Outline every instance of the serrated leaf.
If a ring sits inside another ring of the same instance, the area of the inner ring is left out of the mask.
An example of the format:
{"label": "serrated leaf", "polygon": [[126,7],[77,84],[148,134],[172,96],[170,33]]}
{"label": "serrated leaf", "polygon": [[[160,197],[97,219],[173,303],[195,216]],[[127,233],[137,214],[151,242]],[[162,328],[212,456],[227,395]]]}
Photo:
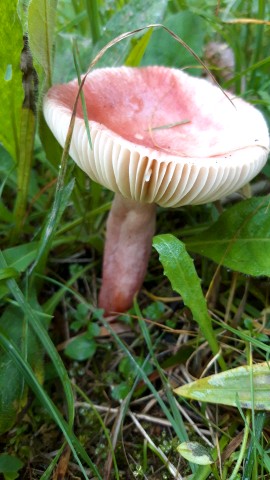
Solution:
{"label": "serrated leaf", "polygon": [[214,463],[214,461],[212,457],[207,448],[197,442],[183,442],[177,447],[177,451],[187,460],[198,465],[208,465]]}
{"label": "serrated leaf", "polygon": [[242,366],[217,374],[204,378],[198,380],[189,384],[180,387],[174,390],[177,395],[188,398],[204,402],[234,406],[238,406],[240,404],[242,408],[253,408],[259,410],[270,410],[270,368],[267,362],[262,363],[249,366]]}
{"label": "serrated leaf", "polygon": [[216,262],[236,271],[255,276],[264,275],[270,276],[270,195],[264,197],[252,198],[241,202],[225,211],[211,227],[200,234],[199,237],[194,237],[186,242],[187,247],[193,251],[210,258]]}
{"label": "serrated leaf", "polygon": [[165,234],[163,235],[155,236],[153,240],[153,246],[158,251],[160,259],[164,269],[164,273],[170,280],[173,289],[181,295],[186,306],[188,306],[192,312],[194,319],[199,325],[213,352],[216,354],[219,349],[212,327],[211,319],[208,313],[206,302],[201,289],[200,280],[196,272],[193,261],[186,251],[185,245],[179,240],[171,234]]}
{"label": "serrated leaf", "polygon": [[0,119],[0,141],[15,161],[18,156],[18,152],[20,121],[21,111],[24,95],[22,84],[22,73],[20,69],[20,64],[21,54],[23,47],[23,31],[17,13],[17,0],[9,0],[8,2],[4,2],[1,7],[0,26],[1,35],[0,36],[0,96],[1,100]]}

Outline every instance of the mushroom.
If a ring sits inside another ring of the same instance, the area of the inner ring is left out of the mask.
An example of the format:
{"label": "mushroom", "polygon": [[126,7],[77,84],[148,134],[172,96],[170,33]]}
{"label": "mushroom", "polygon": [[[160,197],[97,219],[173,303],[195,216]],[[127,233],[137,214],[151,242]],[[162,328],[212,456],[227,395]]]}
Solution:
{"label": "mushroom", "polygon": [[[178,207],[189,204],[201,204],[216,200],[235,191],[251,180],[262,168],[266,162],[269,149],[268,129],[261,113],[248,103],[225,92],[204,79],[196,78],[176,69],[157,66],[140,68],[121,67],[96,69],[87,76],[83,89],[88,115],[92,148],[89,144],[82,106],[78,104],[70,148],[70,155],[79,166],[90,178],[116,193],[107,223],[106,241],[103,265],[103,278],[98,305],[105,310],[106,315],[127,310],[132,304],[134,296],[141,287],[147,268],[155,226],[156,204],[165,207]],[[44,113],[46,121],[60,144],[65,144],[73,106],[78,90],[78,81],[74,80],[66,84],[53,86],[48,92],[44,100]]]}

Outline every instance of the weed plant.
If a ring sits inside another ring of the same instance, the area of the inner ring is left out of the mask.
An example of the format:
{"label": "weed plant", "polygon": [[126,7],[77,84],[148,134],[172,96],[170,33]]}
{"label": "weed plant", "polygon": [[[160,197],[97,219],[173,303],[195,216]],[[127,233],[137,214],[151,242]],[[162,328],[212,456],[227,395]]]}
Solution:
{"label": "weed plant", "polygon": [[[1,250],[0,255],[0,477],[6,479],[110,479],[261,480],[270,478],[269,438],[270,374],[268,369],[270,320],[269,299],[270,243],[269,189],[270,171],[269,163],[252,184],[241,191],[214,204],[166,210],[159,207],[157,233],[145,283],[134,302],[134,308],[118,319],[129,327],[129,333],[123,337],[112,331],[97,306],[106,218],[113,195],[87,178],[62,151],[41,116],[43,96],[52,84],[67,81],[84,72],[102,48],[121,34],[153,24],[163,24],[181,38],[204,62],[223,88],[231,90],[260,109],[269,123],[270,116],[270,6],[266,0],[115,0],[10,0],[1,6],[0,77],[0,193]],[[134,66],[156,64],[182,68],[196,76],[206,76],[207,72],[192,53],[181,45],[163,28],[147,28],[116,43],[101,56],[94,67],[126,65]],[[203,383],[201,392],[209,391],[206,403],[193,398],[190,392],[177,395],[173,389],[222,371],[220,390],[214,391]],[[234,57],[234,66],[226,67],[220,54],[225,44]],[[245,365],[240,376],[233,373],[229,383],[226,372]],[[215,356],[206,338],[218,343],[220,349]],[[192,270],[189,283],[185,283],[186,272]],[[240,399],[245,390],[247,397],[246,403]],[[102,336],[105,327],[111,336]]]}

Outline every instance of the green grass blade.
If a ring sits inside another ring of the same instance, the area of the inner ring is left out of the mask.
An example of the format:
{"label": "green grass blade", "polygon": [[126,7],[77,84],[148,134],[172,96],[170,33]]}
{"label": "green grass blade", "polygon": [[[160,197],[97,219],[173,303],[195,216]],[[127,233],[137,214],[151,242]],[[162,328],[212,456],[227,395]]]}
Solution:
{"label": "green grass blade", "polygon": [[63,452],[65,447],[66,443],[64,443],[59,450],[50,464],[46,470],[42,475],[40,478],[40,480],[50,480],[52,477],[53,472],[55,467],[56,467],[57,463]]}
{"label": "green grass blade", "polygon": [[143,57],[151,37],[153,32],[153,28],[150,28],[137,42],[129,54],[125,62],[125,65],[128,66],[135,67],[139,65]]}
{"label": "green grass blade", "polygon": [[219,325],[226,330],[227,330],[233,333],[241,339],[246,342],[248,342],[254,346],[266,352],[270,355],[270,346],[262,342],[257,339],[252,337],[248,334],[240,330],[238,330],[232,327],[224,322],[216,320],[214,320],[215,323]]}
{"label": "green grass blade", "polygon": [[164,414],[170,422],[175,431],[178,432],[178,426],[173,416],[170,411],[149,379],[143,368],[138,363],[134,358],[128,349],[119,337],[114,331],[106,320],[102,319],[103,324],[110,333],[123,352],[125,353],[140,376],[141,378],[150,390],[156,399],[157,402],[160,406]]}
{"label": "green grass blade", "polygon": [[172,393],[171,387],[168,384],[168,382],[158,361],[157,360],[152,343],[150,334],[146,324],[143,320],[137,301],[135,299],[134,304],[135,312],[138,318],[139,325],[141,329],[142,333],[147,345],[147,347],[154,365],[159,373],[167,397],[175,420],[175,423],[178,427],[177,436],[181,442],[188,441],[188,436],[180,413],[178,409],[175,404],[176,400]]}
{"label": "green grass blade", "polygon": [[[205,299],[203,295],[199,279],[194,266],[193,261],[186,251],[184,244],[171,234],[165,234],[154,237],[153,245],[159,254],[164,270],[164,274],[169,278],[173,289],[181,295],[185,304],[189,307],[193,315],[194,319],[198,324],[214,355],[220,351],[212,325],[212,321],[208,313]],[[222,369],[227,369],[223,359],[219,357],[218,361]]]}
{"label": "green grass blade", "polygon": [[99,5],[99,1],[97,0],[85,0],[88,17],[91,30],[93,44],[95,44],[99,39],[101,35],[100,25],[99,12],[100,7]]}
{"label": "green grass blade", "polygon": [[55,27],[56,16],[57,0],[32,0],[29,5],[28,12],[28,31],[30,48],[35,61],[40,65],[41,65],[45,75],[48,87],[52,85],[53,59],[54,25]]}
{"label": "green grass blade", "polygon": [[0,341],[2,348],[9,353],[11,358],[15,361],[18,368],[20,370],[26,381],[41,403],[48,411],[51,416],[62,432],[73,453],[74,456],[80,467],[85,479],[88,480],[88,477],[80,460],[78,454],[84,460],[98,478],[99,480],[103,480],[96,467],[74,434],[71,429],[47,394],[37,380],[29,364],[25,361],[14,343],[6,337],[0,328]]}
{"label": "green grass blade", "polygon": [[[42,279],[47,281],[59,287],[60,287],[43,305],[43,311],[48,315],[52,315],[63,296],[68,292],[78,299],[80,303],[86,302],[82,295],[78,293],[70,288],[75,282],[77,280],[85,274],[89,269],[93,268],[93,262],[82,269],[80,269],[64,284],[56,280],[51,278],[44,275],[40,276]],[[89,304],[89,310],[91,310],[91,306]]]}
{"label": "green grass blade", "polygon": [[[97,410],[94,405],[85,393],[76,385],[74,385],[74,388],[77,392],[84,400],[94,412],[96,417],[102,428],[104,435],[106,438],[110,452],[111,453],[114,467],[114,472],[115,478],[116,480],[120,480],[119,471],[117,464],[117,462],[114,449],[112,443],[108,430],[101,416]],[[124,416],[121,415],[121,419],[123,420]]]}
{"label": "green grass blade", "polygon": [[14,219],[15,223],[12,235],[13,242],[18,237],[25,219],[31,170],[33,157],[34,140],[35,132],[35,115],[30,108],[23,108],[21,115],[20,137],[19,146],[19,156],[17,168],[17,193],[14,211]]}
{"label": "green grass blade", "polygon": [[246,456],[246,460],[244,465],[243,478],[252,478],[252,472],[253,470],[255,457],[257,456],[256,442],[259,442],[263,429],[266,417],[266,413],[264,412],[257,412],[255,415],[255,422],[253,423],[254,435],[255,439],[256,437],[256,441],[255,443],[252,439],[250,442],[248,450]]}
{"label": "green grass blade", "polygon": [[[32,283],[34,280],[34,273],[43,273],[54,236],[56,232],[57,226],[65,209],[67,205],[73,189],[74,185],[74,179],[72,179],[67,186],[63,186],[58,184],[52,209],[48,217],[42,232],[38,250],[35,261],[30,269],[29,276],[33,275],[32,276]],[[64,179],[60,178],[62,179],[58,181],[60,182]]]}
{"label": "green grass blade", "polygon": [[[59,355],[48,334],[41,322],[39,316],[34,311],[31,306],[26,300],[22,292],[14,279],[8,279],[6,283],[10,291],[25,315],[26,315],[31,326],[35,332],[53,363],[62,383],[66,398],[68,411],[68,417],[69,425],[73,425],[74,413],[74,402],[73,393],[68,375],[61,358]],[[6,263],[1,250],[0,252],[0,268],[6,268]]]}
{"label": "green grass blade", "polygon": [[[89,124],[89,117],[88,115],[86,103],[84,95],[83,88],[80,91],[80,97],[82,105],[84,120],[85,125],[88,139],[88,141],[91,151],[92,149],[92,144],[90,131]],[[78,82],[79,87],[81,84],[81,73],[82,75],[80,64],[78,47],[75,39],[73,42],[73,57],[74,63],[76,70]]]}

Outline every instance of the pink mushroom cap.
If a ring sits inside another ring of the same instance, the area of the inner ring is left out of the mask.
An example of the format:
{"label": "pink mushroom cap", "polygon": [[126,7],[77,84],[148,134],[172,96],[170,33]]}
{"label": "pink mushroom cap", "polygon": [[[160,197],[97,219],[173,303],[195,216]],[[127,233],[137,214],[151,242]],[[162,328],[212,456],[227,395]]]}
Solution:
{"label": "pink mushroom cap", "polygon": [[[69,154],[79,166],[90,178],[124,197],[143,203],[155,203],[165,207],[176,207],[187,204],[199,204],[215,200],[240,188],[254,177],[262,168],[266,162],[269,150],[269,136],[266,123],[261,113],[248,103],[213,85],[206,80],[193,77],[179,70],[164,67],[154,66],[142,68],[125,67],[96,69],[88,75],[83,89],[87,108],[92,145],[92,150],[89,144],[82,107],[79,102]],[[65,84],[52,86],[44,100],[44,114],[47,122],[60,144],[64,145],[79,83],[75,80]]]}
{"label": "pink mushroom cap", "polygon": [[[268,129],[261,113],[244,101],[231,95],[203,79],[194,78],[179,70],[162,67],[130,68],[121,67],[95,70],[87,76],[83,89],[87,110],[92,146],[90,146],[81,103],[78,104],[70,149],[70,155],[80,167],[94,180],[116,193],[108,219],[103,262],[102,285],[99,296],[99,305],[107,314],[126,311],[132,304],[134,296],[141,287],[147,268],[155,226],[155,203],[168,208],[188,204],[199,204],[215,200],[240,188],[257,174],[265,164],[269,149]],[[61,145],[65,144],[74,103],[78,92],[78,82],[75,80],[66,84],[53,86],[44,98],[44,113],[47,123]]]}

